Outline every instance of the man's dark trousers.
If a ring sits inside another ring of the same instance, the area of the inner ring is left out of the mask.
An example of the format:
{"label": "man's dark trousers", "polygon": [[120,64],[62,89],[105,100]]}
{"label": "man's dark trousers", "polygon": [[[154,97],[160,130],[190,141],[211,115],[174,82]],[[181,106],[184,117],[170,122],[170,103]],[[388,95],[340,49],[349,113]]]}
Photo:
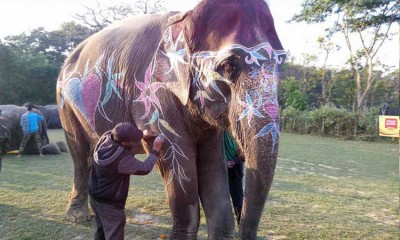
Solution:
{"label": "man's dark trousers", "polygon": [[236,165],[232,168],[228,168],[229,187],[230,193],[235,214],[237,223],[239,224],[241,216],[243,197],[243,176],[241,176],[238,172],[240,168],[240,166]]}
{"label": "man's dark trousers", "polygon": [[96,229],[94,237],[95,240],[120,240],[124,239],[124,229],[126,221],[126,217],[124,209],[118,208],[113,205],[98,202],[91,198],[90,199],[92,208],[95,213],[95,219]]}

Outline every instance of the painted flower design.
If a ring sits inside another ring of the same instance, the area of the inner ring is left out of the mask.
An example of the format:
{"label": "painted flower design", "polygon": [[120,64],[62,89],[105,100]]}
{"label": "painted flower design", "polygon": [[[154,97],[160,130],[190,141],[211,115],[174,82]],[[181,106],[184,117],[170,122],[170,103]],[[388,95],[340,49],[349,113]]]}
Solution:
{"label": "painted flower design", "polygon": [[276,144],[277,138],[280,135],[279,124],[275,123],[277,122],[271,122],[273,123],[269,123],[262,128],[259,133],[255,136],[256,138],[263,137],[270,133],[271,135],[273,147]]}
{"label": "painted flower design", "polygon": [[275,79],[275,65],[273,64],[263,64],[261,67],[261,73],[264,79]]}
{"label": "painted flower design", "polygon": [[244,102],[239,99],[238,100],[239,104],[244,108],[244,110],[241,114],[238,120],[239,121],[244,118],[247,117],[248,121],[248,125],[250,126],[250,123],[254,115],[258,116],[260,118],[264,118],[264,116],[260,113],[258,109],[261,107],[262,103],[259,99],[254,102],[248,93],[246,93],[245,98],[245,102]]}
{"label": "painted flower design", "polygon": [[274,120],[276,120],[276,116],[277,117],[279,112],[279,108],[278,104],[274,102],[266,101],[263,106],[264,111]]}
{"label": "painted flower design", "polygon": [[135,84],[136,86],[141,92],[140,96],[135,100],[133,101],[143,102],[145,107],[145,112],[141,119],[143,119],[148,116],[149,112],[150,114],[151,105],[154,104],[157,108],[161,110],[161,107],[159,99],[157,95],[156,94],[157,90],[163,86],[160,82],[151,82],[151,68],[149,67],[146,72],[145,79],[144,83],[136,80],[135,79]]}
{"label": "painted flower design", "polygon": [[201,107],[202,108],[203,108],[205,103],[205,99],[207,99],[211,101],[213,101],[215,100],[211,98],[207,93],[207,92],[200,90],[199,89],[196,93],[196,97],[195,95],[194,100],[200,99]]}

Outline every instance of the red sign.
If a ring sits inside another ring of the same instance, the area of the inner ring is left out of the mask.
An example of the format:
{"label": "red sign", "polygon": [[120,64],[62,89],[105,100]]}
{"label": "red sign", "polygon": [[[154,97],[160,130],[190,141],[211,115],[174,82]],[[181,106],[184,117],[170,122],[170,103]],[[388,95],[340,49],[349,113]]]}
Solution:
{"label": "red sign", "polygon": [[385,128],[392,128],[397,129],[398,125],[397,119],[393,118],[386,118],[385,121]]}

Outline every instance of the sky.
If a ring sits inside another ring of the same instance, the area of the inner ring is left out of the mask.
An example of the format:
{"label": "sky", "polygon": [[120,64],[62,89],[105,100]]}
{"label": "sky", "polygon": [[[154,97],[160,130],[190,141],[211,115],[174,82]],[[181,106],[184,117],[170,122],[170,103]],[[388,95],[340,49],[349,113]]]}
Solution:
{"label": "sky", "polygon": [[[83,5],[93,6],[98,1],[103,4],[117,3],[122,1],[126,2],[129,0],[0,0],[0,39],[8,35],[16,35],[24,32],[28,32],[39,27],[43,27],[48,31],[56,30],[64,22],[74,20],[73,15],[77,13],[81,13],[83,9]],[[301,11],[301,0],[265,0],[269,3],[271,11],[274,17],[275,26],[283,46],[295,59],[295,63],[301,63],[303,53],[316,54],[320,60],[317,64],[321,65],[323,58],[323,52],[318,49],[317,38],[325,35],[324,29],[330,26],[328,23],[322,24],[290,23],[286,22],[295,14]],[[394,68],[399,68],[399,37],[398,35],[392,40],[387,42],[383,45],[378,57],[380,61]],[[331,54],[327,64],[336,67],[343,66],[348,57],[348,51],[345,45],[345,41],[341,35],[338,35],[333,39],[336,44],[343,46],[338,52]],[[166,0],[168,4],[168,10],[173,10],[184,11],[193,8],[200,0]],[[392,28],[392,32],[399,33],[399,25],[395,24]]]}

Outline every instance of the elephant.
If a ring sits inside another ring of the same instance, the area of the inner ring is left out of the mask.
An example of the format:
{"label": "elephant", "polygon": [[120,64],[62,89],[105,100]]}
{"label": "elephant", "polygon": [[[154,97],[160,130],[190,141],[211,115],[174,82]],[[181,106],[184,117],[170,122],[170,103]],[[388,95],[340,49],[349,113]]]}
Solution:
{"label": "elephant", "polygon": [[59,116],[58,107],[56,104],[51,104],[53,105],[46,105],[42,106],[40,105],[36,105],[37,109],[42,113],[46,120],[48,130],[49,129],[60,129],[62,128],[61,121]]}
{"label": "elephant", "polygon": [[[0,105],[0,110],[2,110],[2,118],[0,119],[0,123],[6,128],[7,128],[10,133],[10,138],[9,147],[8,151],[18,150],[23,137],[22,129],[20,125],[20,121],[21,117],[28,109],[25,107],[14,105]],[[49,144],[49,140],[47,132],[47,126],[44,121],[40,123],[39,129],[41,140],[42,146]],[[23,154],[38,154],[37,146],[33,138],[28,141],[28,142],[24,149]],[[41,113],[35,109],[37,113]]]}
{"label": "elephant", "polygon": [[[223,155],[223,130],[230,130],[246,158],[246,170],[243,209],[239,229],[239,238],[244,239],[256,239],[258,227],[275,172],[280,135],[277,93],[280,71],[286,55],[275,29],[272,16],[268,6],[263,0],[203,0],[191,11],[149,15],[123,20],[104,29],[84,40],[68,57],[61,70],[57,83],[57,101],[61,120],[74,165],[74,178],[66,213],[67,219],[78,222],[90,219],[88,207],[88,178],[93,158],[93,149],[100,136],[120,122],[129,121],[142,130],[147,129],[166,137],[157,165],[166,187],[172,219],[171,239],[196,239],[200,220],[200,203],[204,210],[209,239],[233,239],[235,228],[228,187],[227,168]],[[143,141],[134,148],[143,153],[148,153],[152,146],[152,141]]]}

